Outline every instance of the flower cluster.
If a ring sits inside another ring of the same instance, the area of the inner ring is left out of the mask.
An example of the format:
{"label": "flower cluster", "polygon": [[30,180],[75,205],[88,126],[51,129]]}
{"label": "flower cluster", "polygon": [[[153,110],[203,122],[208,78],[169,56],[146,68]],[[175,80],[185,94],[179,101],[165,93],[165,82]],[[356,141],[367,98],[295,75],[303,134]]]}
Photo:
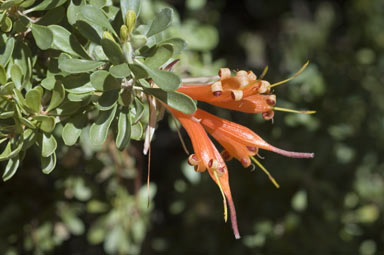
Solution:
{"label": "flower cluster", "polygon": [[[261,168],[269,177],[274,184],[278,187],[278,185],[273,178],[254,156],[258,154],[259,149],[268,150],[285,156],[299,158],[311,158],[315,155],[311,153],[292,152],[280,149],[273,146],[268,143],[251,130],[241,125],[218,117],[200,109],[192,114],[186,114],[167,106],[168,109],[186,130],[192,142],[194,153],[189,156],[188,163],[193,166],[196,171],[201,172],[207,170],[211,177],[218,186],[223,196],[224,206],[224,218],[227,219],[227,205],[228,203],[233,231],[236,238],[240,238],[240,236],[237,224],[236,213],[230,189],[228,171],[225,162],[234,158],[238,160],[244,167],[249,167],[253,162]],[[220,79],[212,83],[200,85],[183,84],[177,91],[185,94],[196,100],[201,101],[224,108],[249,113],[261,113],[264,119],[269,120],[273,118],[274,114],[274,110],[286,110],[275,106],[276,102],[276,96],[270,93],[272,87],[287,81],[295,77],[294,76],[286,80],[272,85],[268,82],[261,79],[257,79],[256,75],[251,71],[246,72],[242,70],[233,75],[229,68],[222,68],[219,72]],[[208,136],[207,132],[225,149],[220,153]]]}

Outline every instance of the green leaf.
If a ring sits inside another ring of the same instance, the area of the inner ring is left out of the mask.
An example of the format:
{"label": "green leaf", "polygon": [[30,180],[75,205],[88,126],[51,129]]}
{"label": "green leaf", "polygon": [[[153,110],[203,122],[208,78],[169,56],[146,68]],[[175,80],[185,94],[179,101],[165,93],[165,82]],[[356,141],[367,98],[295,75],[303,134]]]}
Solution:
{"label": "green leaf", "polygon": [[48,27],[40,25],[34,24],[32,24],[31,27],[32,34],[38,47],[43,50],[46,50],[50,48],[53,42],[53,34],[51,30]]}
{"label": "green leaf", "polygon": [[76,29],[81,33],[81,35],[93,42],[99,45],[100,44],[102,31],[98,31],[95,27],[95,25],[88,24],[88,23],[82,20],[78,20],[75,24]]}
{"label": "green leaf", "polygon": [[75,113],[80,110],[82,105],[81,102],[73,102],[66,100],[64,100],[64,102],[52,112],[53,114],[63,116],[71,115]]}
{"label": "green leaf", "polygon": [[111,32],[117,37],[118,37],[112,26],[107,18],[103,12],[99,9],[98,8],[91,5],[83,5],[85,6],[81,6],[80,12],[81,12],[83,18],[91,24],[95,24],[100,26]]}
{"label": "green leaf", "polygon": [[0,67],[0,85],[6,84],[7,80],[7,78],[5,70],[1,64]]}
{"label": "green leaf", "polygon": [[6,16],[4,21],[2,22],[1,26],[1,30],[5,33],[7,33],[11,31],[13,26],[13,23],[11,19],[7,16]]}
{"label": "green leaf", "polygon": [[41,130],[47,133],[51,133],[55,127],[56,123],[55,118],[52,116],[40,115],[36,115],[38,116],[34,116],[33,119],[37,120],[39,123],[40,124],[36,126],[39,126]]}
{"label": "green leaf", "polygon": [[68,92],[76,94],[82,94],[91,92],[95,91],[95,89],[92,85],[90,81],[90,75],[85,73],[81,73],[83,74],[74,74],[66,76],[62,81],[65,88]]}
{"label": "green leaf", "polygon": [[166,71],[157,69],[153,69],[138,61],[136,61],[148,74],[149,76],[162,90],[167,91],[173,91],[177,89],[180,85],[181,83],[181,79],[175,74],[171,72]]}
{"label": "green leaf", "polygon": [[0,66],[1,64],[4,68],[5,67],[12,55],[14,48],[15,43],[15,39],[12,37],[10,38],[9,38],[4,46],[0,48]]}
{"label": "green leaf", "polygon": [[24,8],[24,9],[29,7],[35,3],[37,1],[35,0],[24,0],[19,6]]}
{"label": "green leaf", "polygon": [[82,102],[87,100],[94,94],[91,92],[87,92],[89,93],[76,94],[72,93],[68,93],[67,97],[69,101],[76,102]]}
{"label": "green leaf", "polygon": [[143,127],[141,123],[142,122],[138,122],[138,123],[131,126],[131,139],[140,141],[143,135]]}
{"label": "green leaf", "polygon": [[163,44],[159,46],[155,48],[155,49],[151,55],[145,59],[145,65],[146,65],[151,68],[158,68],[160,67],[168,61],[173,55],[173,48],[171,44]]}
{"label": "green leaf", "polygon": [[59,68],[64,71],[70,73],[80,73],[89,72],[94,70],[98,68],[104,64],[103,62],[95,61],[80,59],[73,59],[59,58]]}
{"label": "green leaf", "polygon": [[61,82],[56,82],[53,90],[51,98],[50,103],[46,111],[49,112],[60,105],[63,101],[65,97],[65,90]]}
{"label": "green leaf", "polygon": [[[13,82],[9,82],[7,83],[2,86],[0,86],[0,95],[11,95],[15,86]],[[0,67],[0,74],[1,72],[1,65]]]}
{"label": "green leaf", "polygon": [[58,25],[50,25],[49,28],[53,34],[53,41],[51,47],[53,49],[54,49],[65,52],[74,56],[81,57],[88,59],[90,58],[82,46],[78,41],[75,36],[63,27],[62,27]]}
{"label": "green leaf", "polygon": [[56,165],[56,153],[54,152],[48,157],[41,157],[41,164],[42,172],[45,174],[50,174],[54,169]]}
{"label": "green leaf", "polygon": [[41,25],[46,26],[53,24],[59,24],[64,17],[65,15],[66,9],[62,6],[49,10],[40,20],[38,20],[37,24]]}
{"label": "green leaf", "polygon": [[41,3],[35,6],[30,9],[29,9],[24,12],[25,14],[28,13],[35,11],[39,11],[52,9],[64,4],[67,0],[45,0],[41,2],[39,2]]}
{"label": "green leaf", "polygon": [[140,0],[121,0],[120,3],[121,11],[124,22],[126,22],[125,20],[125,16],[128,10],[133,10],[138,18],[141,8]]}
{"label": "green leaf", "polygon": [[197,108],[195,102],[188,96],[182,93],[175,91],[170,92],[166,92],[160,89],[154,88],[145,88],[144,91],[154,96],[168,105],[173,108],[177,110],[187,114],[191,114],[195,112]]}
{"label": "green leaf", "polygon": [[150,27],[148,33],[147,31],[147,36],[149,37],[160,32],[161,32],[166,29],[171,25],[173,16],[173,12],[172,9],[168,8],[164,8],[158,13],[156,15]]}
{"label": "green leaf", "polygon": [[147,78],[148,78],[148,73],[141,65],[137,64],[129,64],[129,67],[134,75],[136,80]]}
{"label": "green leaf", "polygon": [[135,97],[134,101],[134,105],[135,115],[133,122],[135,124],[140,120],[144,113],[144,106],[142,102],[138,99]]}
{"label": "green leaf", "polygon": [[111,90],[105,91],[99,99],[98,102],[98,108],[103,111],[109,110],[110,109],[115,105],[116,105],[119,95],[119,89],[113,89],[115,90]]}
{"label": "green leaf", "polygon": [[114,117],[116,112],[117,104],[115,104],[115,106],[111,109],[107,111],[100,111],[99,115],[95,123],[92,124],[90,130],[89,136],[90,136],[91,143],[95,145],[101,145],[105,142],[108,132],[110,126]]}
{"label": "green leaf", "polygon": [[121,64],[113,66],[110,67],[109,71],[111,74],[113,76],[117,78],[124,78],[128,77],[131,73],[130,68],[129,70],[128,64],[124,63],[122,64]]}
{"label": "green leaf", "polygon": [[123,106],[129,106],[131,104],[132,100],[132,96],[131,91],[130,91],[127,89],[123,89],[120,93],[118,101],[119,104]]}
{"label": "green leaf", "polygon": [[6,166],[2,177],[4,182],[5,181],[6,181],[13,177],[17,170],[19,166],[20,162],[20,161],[19,157],[14,157],[9,160]]}
{"label": "green leaf", "polygon": [[5,112],[0,112],[0,119],[6,119],[14,116],[15,112],[13,111],[7,111]]}
{"label": "green leaf", "polygon": [[23,74],[21,69],[17,64],[13,64],[10,71],[12,80],[14,83],[16,87],[16,88],[20,90],[22,87]]}
{"label": "green leaf", "polygon": [[129,108],[125,106],[119,114],[118,121],[118,132],[116,138],[116,145],[119,150],[124,150],[127,146],[130,140],[131,134],[131,128],[130,117]]}
{"label": "green leaf", "polygon": [[101,44],[104,52],[105,54],[109,59],[113,65],[117,65],[125,62],[126,60],[123,52],[120,46],[115,42],[107,38],[102,38],[101,40]]}
{"label": "green leaf", "polygon": [[22,150],[25,151],[28,149],[35,143],[36,139],[36,135],[35,130],[27,128],[27,129],[24,130],[23,135],[23,139],[24,141]]}
{"label": "green leaf", "polygon": [[63,129],[62,133],[62,137],[64,142],[67,146],[71,146],[75,144],[80,136],[83,129],[86,125],[87,123],[87,119],[86,115],[82,114],[77,114],[66,123]]}
{"label": "green leaf", "polygon": [[3,151],[0,155],[0,161],[2,161],[10,159],[17,156],[21,150],[23,146],[23,138],[21,137],[16,137],[18,138],[13,138],[9,141],[7,145]]}
{"label": "green leaf", "polygon": [[185,40],[178,38],[173,38],[166,40],[160,43],[162,44],[160,45],[164,44],[171,44],[173,47],[173,57],[175,57],[177,56],[185,49],[186,45],[187,45]]}
{"label": "green leaf", "polygon": [[36,113],[40,113],[41,109],[42,92],[36,87],[36,88],[29,90],[26,95],[25,102],[26,104],[32,111]]}
{"label": "green leaf", "polygon": [[46,89],[51,91],[52,90],[54,89],[56,82],[56,80],[54,76],[47,73],[46,78],[41,81],[41,86]]}
{"label": "green leaf", "polygon": [[90,79],[92,86],[97,90],[101,91],[105,91],[113,89],[120,89],[121,87],[121,80],[119,79],[114,78],[108,71],[103,70],[99,70],[91,74]]}
{"label": "green leaf", "polygon": [[52,134],[48,134],[44,133],[42,134],[41,149],[41,156],[44,157],[48,157],[54,153],[57,147],[57,143],[56,140]]}

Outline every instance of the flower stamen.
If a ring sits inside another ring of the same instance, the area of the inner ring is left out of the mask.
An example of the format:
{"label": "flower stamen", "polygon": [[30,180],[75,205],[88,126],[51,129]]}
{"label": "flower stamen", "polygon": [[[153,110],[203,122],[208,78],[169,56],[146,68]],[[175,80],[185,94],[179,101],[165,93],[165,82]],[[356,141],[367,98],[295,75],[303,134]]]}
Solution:
{"label": "flower stamen", "polygon": [[[274,107],[271,109],[279,111],[294,113],[307,114],[314,114],[317,112],[313,110],[297,110],[285,108],[278,107]],[[268,99],[267,102],[268,104]]]}
{"label": "flower stamen", "polygon": [[217,171],[213,171],[215,177],[217,182],[217,184],[220,190],[223,200],[224,214],[224,219],[226,223],[228,218],[227,206],[227,202],[226,197],[222,188],[220,180],[218,176]]}
{"label": "flower stamen", "polygon": [[254,163],[260,167],[263,172],[267,175],[270,180],[275,186],[277,188],[279,188],[280,187],[276,180],[274,178],[269,172],[255,157],[251,156],[250,157]]}
{"label": "flower stamen", "polygon": [[295,74],[288,78],[282,81],[274,83],[270,85],[269,84],[269,88],[271,88],[288,82],[289,81],[293,80],[295,78],[299,75],[305,70],[309,63],[309,60],[305,62],[305,63]]}

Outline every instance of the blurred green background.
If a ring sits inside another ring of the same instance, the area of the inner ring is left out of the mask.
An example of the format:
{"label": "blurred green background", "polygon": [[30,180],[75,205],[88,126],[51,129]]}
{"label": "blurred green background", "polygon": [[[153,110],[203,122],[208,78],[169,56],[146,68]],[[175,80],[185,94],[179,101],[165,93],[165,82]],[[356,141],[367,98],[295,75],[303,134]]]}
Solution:
{"label": "blurred green background", "polygon": [[314,116],[276,112],[274,122],[262,120],[260,116],[232,112],[203,105],[199,105],[218,115],[248,126],[273,145],[287,150],[315,152],[315,159],[293,159],[262,151],[263,163],[279,182],[281,188],[277,190],[260,170],[243,169],[239,162],[229,162],[230,181],[235,202],[242,239],[235,241],[229,223],[223,223],[221,194],[207,174],[196,174],[186,163],[186,157],[172,123],[167,117],[160,123],[152,144],[151,183],[149,195],[153,198],[147,207],[146,172],[147,158],[142,155],[142,144],[134,142],[128,151],[121,154],[109,147],[95,149],[90,147],[86,136],[78,147],[61,149],[57,168],[49,177],[40,173],[38,160],[30,153],[15,177],[8,182],[0,184],[0,254],[290,254],[381,254],[384,250],[384,220],[383,216],[384,168],[382,155],[384,148],[384,2],[380,0],[311,1],[297,0],[287,1],[241,0],[180,0],[158,1],[143,0],[142,21],[149,20],[158,9],[165,6],[174,6],[179,20],[171,32],[187,40],[188,48],[177,67],[177,72],[184,76],[215,75],[219,67],[252,70],[259,75],[267,64],[270,69],[265,79],[272,83],[284,79],[296,71],[309,59],[311,63],[304,73],[290,83],[275,88],[278,106],[299,109],[318,110]]}

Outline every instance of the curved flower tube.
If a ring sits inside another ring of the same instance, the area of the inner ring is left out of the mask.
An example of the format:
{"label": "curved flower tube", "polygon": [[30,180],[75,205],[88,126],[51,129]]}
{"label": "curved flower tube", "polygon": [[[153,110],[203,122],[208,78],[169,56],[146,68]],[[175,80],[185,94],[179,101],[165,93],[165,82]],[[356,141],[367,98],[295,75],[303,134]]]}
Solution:
{"label": "curved flower tube", "polygon": [[188,162],[195,167],[196,171],[202,172],[207,169],[211,177],[219,187],[221,192],[224,194],[224,207],[225,221],[226,219],[226,202],[227,200],[230,211],[230,215],[233,231],[236,239],[240,239],[240,236],[237,223],[236,212],[231,193],[229,182],[228,170],[224,160],[208,136],[200,122],[192,115],[188,115],[171,108],[167,106],[168,109],[172,114],[181,124],[185,129],[191,139],[194,151],[195,154],[190,155]]}

